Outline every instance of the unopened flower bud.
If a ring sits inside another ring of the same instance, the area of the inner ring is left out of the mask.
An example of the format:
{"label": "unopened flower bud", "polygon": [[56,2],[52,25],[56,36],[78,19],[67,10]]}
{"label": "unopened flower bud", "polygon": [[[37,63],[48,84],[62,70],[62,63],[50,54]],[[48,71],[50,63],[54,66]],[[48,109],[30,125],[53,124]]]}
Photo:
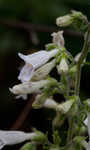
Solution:
{"label": "unopened flower bud", "polygon": [[57,26],[64,27],[68,26],[72,24],[72,19],[71,15],[67,15],[59,17],[56,19],[56,22]]}
{"label": "unopened flower bud", "polygon": [[86,16],[84,16],[81,12],[77,11],[72,10],[74,11],[70,12],[72,13],[64,16],[62,16],[57,18],[56,21],[57,26],[64,27],[71,25],[73,25],[73,27],[80,30],[81,31],[86,31],[88,27],[88,24],[86,24],[86,20],[87,20]]}
{"label": "unopened flower bud", "polygon": [[67,73],[69,68],[67,62],[65,58],[62,58],[60,63],[57,67],[58,72],[59,74],[66,73]]}

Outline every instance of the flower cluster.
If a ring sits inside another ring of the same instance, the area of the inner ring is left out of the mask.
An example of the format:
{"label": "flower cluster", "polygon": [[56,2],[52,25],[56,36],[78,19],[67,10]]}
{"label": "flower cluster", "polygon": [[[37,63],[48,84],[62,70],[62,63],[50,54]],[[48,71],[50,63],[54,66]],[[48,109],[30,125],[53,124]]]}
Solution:
{"label": "flower cluster", "polygon": [[[4,145],[8,145],[17,144],[29,140],[30,142],[25,144],[22,148],[22,150],[36,150],[38,145],[43,145],[44,149],[50,149],[73,150],[77,149],[78,150],[85,149],[90,150],[90,139],[88,143],[87,143],[85,135],[88,126],[88,133],[90,138],[90,99],[82,101],[80,95],[80,86],[81,68],[85,65],[86,61],[86,57],[89,49],[90,49],[90,27],[85,23],[89,20],[86,21],[87,18],[80,12],[72,11],[71,14],[61,17],[57,18],[56,24],[61,27],[65,27],[71,25],[77,29],[85,31],[84,45],[82,51],[73,57],[71,53],[66,49],[63,34],[64,31],[55,32],[51,34],[52,38],[52,43],[47,44],[45,50],[41,50],[33,54],[26,55],[19,53],[18,55],[25,63],[20,72],[18,76],[18,79],[21,83],[10,88],[11,92],[16,95],[16,98],[20,98],[27,99],[28,94],[36,94],[35,100],[31,106],[35,109],[45,108],[50,109],[56,113],[52,121],[52,133],[51,137],[53,138],[52,141],[53,142],[49,141],[48,136],[39,131],[35,131],[31,133],[26,133],[19,131],[0,131],[0,148],[3,148]],[[60,130],[65,125],[66,121],[68,122],[68,127],[67,131],[65,130],[66,134],[61,135]],[[62,95],[64,99],[59,101],[58,103],[54,96],[57,94]],[[54,75],[58,74],[59,79]],[[63,136],[66,139],[63,143]],[[54,72],[55,68],[57,72]],[[51,74],[52,71],[55,74]]]}
{"label": "flower cluster", "polygon": [[[25,64],[22,68],[19,74],[18,78],[21,82],[21,84],[17,85],[16,85],[12,88],[10,88],[10,91],[15,94],[18,95],[17,98],[23,97],[23,99],[26,99],[28,97],[25,95],[29,94],[34,93],[40,94],[42,90],[40,90],[46,87],[44,86],[46,86],[52,82],[53,81],[48,79],[49,74],[54,67],[56,67],[59,74],[63,74],[62,73],[66,74],[68,71],[68,53],[67,55],[66,51],[64,47],[64,44],[63,31],[58,31],[60,32],[54,33],[52,34],[53,38],[53,43],[51,44],[57,45],[56,48],[52,48],[50,51],[42,50],[33,54],[25,55],[24,55],[20,53],[18,54],[21,59],[25,62]],[[57,63],[57,59],[58,57],[59,61]]]}

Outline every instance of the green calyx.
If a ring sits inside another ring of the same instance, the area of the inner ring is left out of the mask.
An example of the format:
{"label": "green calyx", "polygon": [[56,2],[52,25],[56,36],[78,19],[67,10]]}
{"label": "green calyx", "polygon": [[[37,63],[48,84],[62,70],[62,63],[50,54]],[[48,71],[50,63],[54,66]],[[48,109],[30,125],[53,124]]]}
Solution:
{"label": "green calyx", "polygon": [[24,147],[23,145],[20,150],[36,150],[37,148],[35,143],[29,142],[25,144],[24,143]]}
{"label": "green calyx", "polygon": [[32,141],[43,143],[46,143],[47,139],[47,135],[46,135],[43,133],[39,131],[35,130],[36,135],[34,136],[36,137],[33,137]]}
{"label": "green calyx", "polygon": [[49,51],[53,49],[59,49],[59,46],[58,45],[53,43],[48,43],[50,44],[46,44],[45,47],[47,51]]}

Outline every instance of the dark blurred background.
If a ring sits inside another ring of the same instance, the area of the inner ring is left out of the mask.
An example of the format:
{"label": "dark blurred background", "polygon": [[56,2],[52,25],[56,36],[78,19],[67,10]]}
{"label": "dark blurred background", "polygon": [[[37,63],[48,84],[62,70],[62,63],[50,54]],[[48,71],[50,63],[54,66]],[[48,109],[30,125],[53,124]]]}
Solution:
{"label": "dark blurred background", "polygon": [[[51,38],[50,34],[55,31],[58,30],[57,26],[55,25],[55,21],[58,16],[64,15],[70,12],[70,10],[74,9],[80,11],[82,11],[88,18],[90,21],[90,1],[88,0],[17,0],[0,0],[0,129],[7,129],[11,128],[13,124],[24,107],[27,103],[27,101],[19,100],[15,100],[15,97],[10,93],[9,88],[18,83],[17,77],[19,72],[19,68],[22,64],[22,62],[18,56],[18,52],[21,52],[27,54],[40,49],[44,49],[44,45],[51,42]],[[78,51],[79,53],[83,45],[83,37],[78,34],[74,34],[73,32],[66,31],[64,35],[65,37],[67,50],[68,49],[71,53],[72,51],[73,57]],[[86,66],[85,68],[84,66],[82,73],[81,86],[82,90],[81,91],[81,95],[83,99],[90,96],[89,92],[90,74],[90,67]],[[88,60],[90,60],[89,58],[90,56],[88,56]],[[35,117],[35,111],[33,116]],[[29,115],[32,115],[32,111],[31,114]]]}

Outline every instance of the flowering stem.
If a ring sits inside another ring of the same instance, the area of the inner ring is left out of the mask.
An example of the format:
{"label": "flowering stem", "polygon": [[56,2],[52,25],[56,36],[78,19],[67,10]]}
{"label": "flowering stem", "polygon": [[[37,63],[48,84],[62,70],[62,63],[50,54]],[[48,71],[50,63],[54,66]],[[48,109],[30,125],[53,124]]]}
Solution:
{"label": "flowering stem", "polygon": [[76,79],[75,92],[76,95],[79,96],[80,84],[81,71],[82,65],[83,62],[86,57],[88,50],[88,43],[89,45],[88,40],[89,42],[90,29],[88,29],[86,38],[84,44],[81,54],[81,55],[77,64],[77,68]]}
{"label": "flowering stem", "polygon": [[[90,29],[88,29],[84,44],[81,54],[81,55],[77,64],[77,69],[76,78],[75,91],[75,95],[79,96],[80,88],[80,80],[81,74],[82,64],[84,60],[86,57],[88,50],[89,42],[88,44],[89,41]],[[73,125],[74,123],[73,118],[70,118],[69,125],[69,127],[67,139],[67,143],[70,141],[68,140],[72,140],[73,132]]]}

